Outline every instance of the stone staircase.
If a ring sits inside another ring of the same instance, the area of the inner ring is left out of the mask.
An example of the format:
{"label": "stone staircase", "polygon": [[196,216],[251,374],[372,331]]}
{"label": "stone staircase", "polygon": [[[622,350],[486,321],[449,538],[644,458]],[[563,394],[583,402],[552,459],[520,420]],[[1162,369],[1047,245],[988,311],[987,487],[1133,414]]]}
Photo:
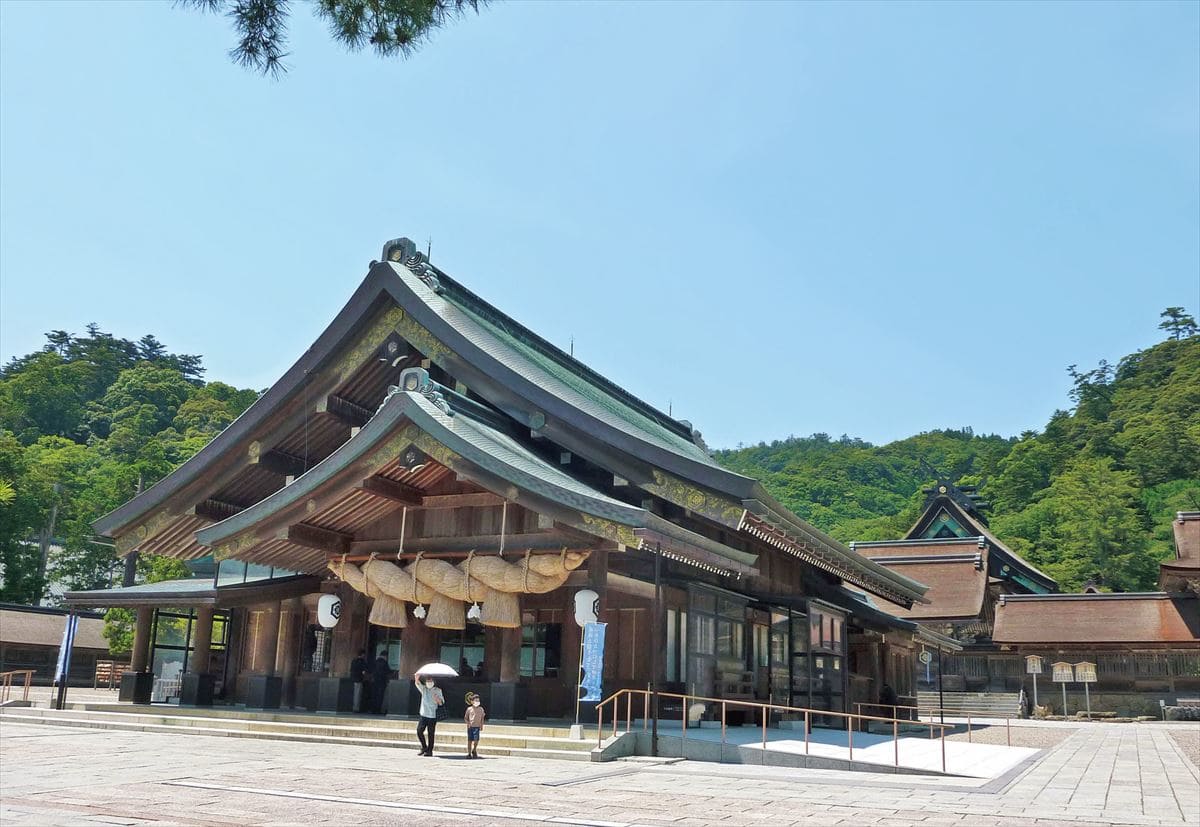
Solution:
{"label": "stone staircase", "polygon": [[[420,749],[415,733],[416,720],[354,715],[326,715],[281,711],[251,712],[237,708],[183,708],[164,705],[80,704],[61,711],[41,707],[7,708],[0,710],[0,723],[21,721],[46,725],[114,730],[170,733],[410,749]],[[487,723],[478,749],[481,755],[590,761],[596,744],[594,727],[584,740],[570,739],[568,727]],[[438,728],[435,751],[447,754],[465,752],[466,734],[461,721],[446,721]]]}
{"label": "stone staircase", "polygon": [[[961,717],[968,713],[982,717],[989,715],[1017,715],[1019,711],[1019,692],[974,692],[958,691],[943,693],[940,700],[947,716]],[[922,691],[918,695],[918,707],[924,715],[926,710],[939,708],[939,693]]]}

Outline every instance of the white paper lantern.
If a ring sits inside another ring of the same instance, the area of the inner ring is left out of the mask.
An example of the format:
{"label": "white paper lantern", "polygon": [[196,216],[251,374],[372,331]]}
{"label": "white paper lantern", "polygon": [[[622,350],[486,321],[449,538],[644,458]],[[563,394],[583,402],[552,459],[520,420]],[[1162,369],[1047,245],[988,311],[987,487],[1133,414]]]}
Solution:
{"label": "white paper lantern", "polygon": [[321,596],[318,602],[317,609],[317,616],[319,624],[326,629],[332,629],[337,623],[339,619],[341,610],[342,602],[338,596],[330,594],[326,594]]}
{"label": "white paper lantern", "polygon": [[574,597],[575,604],[574,617],[576,623],[581,627],[589,623],[597,623],[598,617],[599,594],[588,588],[577,592]]}

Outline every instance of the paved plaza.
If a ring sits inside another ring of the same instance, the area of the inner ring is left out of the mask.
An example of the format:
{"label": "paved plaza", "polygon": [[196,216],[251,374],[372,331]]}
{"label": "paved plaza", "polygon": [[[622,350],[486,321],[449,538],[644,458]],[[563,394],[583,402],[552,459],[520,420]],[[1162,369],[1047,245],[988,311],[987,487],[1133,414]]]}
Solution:
{"label": "paved plaza", "polygon": [[[447,753],[431,759],[393,748],[358,747],[53,727],[10,720],[0,725],[0,824],[55,824],[465,824],[822,825],[983,825],[1200,824],[1200,777],[1173,737],[1183,731],[1163,725],[1090,724],[1080,728],[1015,773],[995,780],[893,775],[640,760],[595,764],[507,758],[472,761]],[[1200,737],[1199,727],[1187,730],[1186,737]]]}

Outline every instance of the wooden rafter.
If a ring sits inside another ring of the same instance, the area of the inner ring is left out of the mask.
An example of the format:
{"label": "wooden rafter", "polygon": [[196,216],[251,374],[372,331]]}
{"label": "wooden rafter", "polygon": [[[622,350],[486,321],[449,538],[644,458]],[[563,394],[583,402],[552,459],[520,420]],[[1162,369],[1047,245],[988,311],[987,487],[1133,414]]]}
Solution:
{"label": "wooden rafter", "polygon": [[374,496],[410,506],[419,506],[423,504],[424,496],[420,489],[382,477],[372,476],[362,481],[359,487],[365,492]]}
{"label": "wooden rafter", "polygon": [[328,552],[332,554],[341,554],[349,551],[353,539],[352,535],[301,523],[290,526],[287,530],[286,535],[288,541],[296,545]]}
{"label": "wooden rafter", "polygon": [[302,458],[277,450],[272,449],[261,454],[257,461],[257,465],[266,470],[281,476],[299,477],[307,471],[307,462]]}

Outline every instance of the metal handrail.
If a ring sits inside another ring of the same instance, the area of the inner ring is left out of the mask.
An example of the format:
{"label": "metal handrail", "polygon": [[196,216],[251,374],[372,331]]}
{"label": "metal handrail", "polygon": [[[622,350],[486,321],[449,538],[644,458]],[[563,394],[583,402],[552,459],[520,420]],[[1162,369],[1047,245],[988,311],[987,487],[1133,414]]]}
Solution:
{"label": "metal handrail", "polygon": [[[683,737],[686,742],[690,701],[721,705],[721,719],[722,747],[726,745],[727,735],[726,715],[729,706],[762,710],[762,731],[763,763],[765,763],[768,721],[771,712],[778,711],[784,714],[804,715],[805,754],[809,755],[811,722],[815,716],[845,718],[848,740],[849,760],[853,760],[853,734],[852,721],[878,721],[892,724],[895,766],[899,768],[899,724],[929,727],[931,740],[936,727],[939,731],[941,745],[942,771],[946,772],[945,730],[955,725],[926,722],[784,705],[665,692],[657,692],[658,698],[675,698],[683,701],[681,720]],[[633,700],[635,695],[643,695],[646,710],[648,710],[652,691],[640,689],[621,689],[597,704],[598,728],[597,748],[602,748],[604,735],[604,707],[612,704],[612,736],[616,738],[621,696],[626,698],[626,733],[631,731]],[[648,713],[643,720],[643,732],[648,728]]]}
{"label": "metal handrail", "polygon": [[0,703],[7,702],[10,698],[13,684],[15,676],[24,674],[23,701],[28,701],[32,682],[32,678],[36,670],[13,670],[0,673]]}
{"label": "metal handrail", "polygon": [[858,711],[865,707],[890,708],[894,710],[899,709],[915,710],[916,716],[915,722],[920,722],[921,715],[925,714],[931,716],[940,715],[944,718],[946,714],[952,714],[952,717],[965,717],[968,737],[968,743],[973,742],[972,715],[976,718],[982,718],[1003,719],[1005,723],[1007,746],[1012,746],[1011,739],[1011,720],[1020,716],[1009,713],[998,713],[985,710],[965,710],[960,708],[926,707],[903,705],[856,702],[855,706]]}

